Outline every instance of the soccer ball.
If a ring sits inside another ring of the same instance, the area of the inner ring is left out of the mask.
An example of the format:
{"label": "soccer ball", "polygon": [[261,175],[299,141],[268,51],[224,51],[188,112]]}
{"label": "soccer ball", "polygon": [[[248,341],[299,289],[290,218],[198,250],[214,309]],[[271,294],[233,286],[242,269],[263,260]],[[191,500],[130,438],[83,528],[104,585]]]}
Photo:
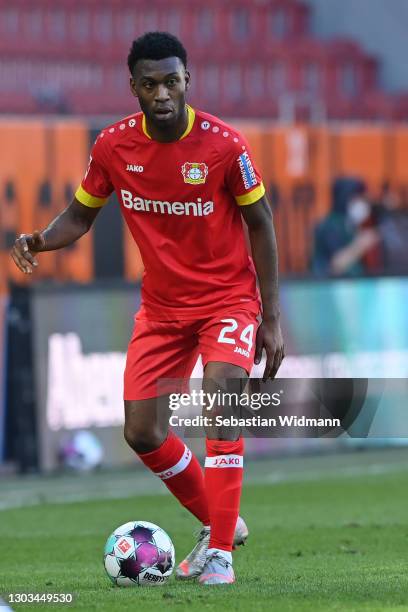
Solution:
{"label": "soccer ball", "polygon": [[175,561],[175,552],[173,544],[167,533],[157,525],[146,521],[138,521],[127,523],[117,528],[109,537],[106,543],[104,553],[104,566],[109,577],[116,586],[142,586],[151,585],[156,586],[165,583],[173,572]]}

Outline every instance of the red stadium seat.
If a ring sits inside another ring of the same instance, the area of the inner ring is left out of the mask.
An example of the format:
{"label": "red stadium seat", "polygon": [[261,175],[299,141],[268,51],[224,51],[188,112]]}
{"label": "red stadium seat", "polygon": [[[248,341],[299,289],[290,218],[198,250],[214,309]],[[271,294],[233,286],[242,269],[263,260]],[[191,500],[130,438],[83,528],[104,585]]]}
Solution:
{"label": "red stadium seat", "polygon": [[[305,118],[321,115],[339,119],[377,117],[383,108],[387,117],[404,118],[406,105],[403,98],[394,97],[394,102],[384,101],[378,90],[378,60],[363,51],[359,44],[349,38],[336,38],[323,43],[310,33],[310,6],[299,0],[267,0],[255,3],[251,0],[238,0],[220,5],[219,0],[192,3],[185,0],[157,0],[153,3],[148,0],[111,0],[108,4],[95,0],[84,0],[80,3],[69,0],[40,0],[34,4],[31,0],[0,0],[0,70],[3,76],[0,83],[0,112],[110,114],[117,116],[134,108],[134,102],[128,94],[126,59],[130,42],[144,31],[157,29],[172,31],[182,39],[189,52],[190,66],[194,67],[190,102],[203,105],[214,112],[231,116],[276,118],[291,114],[289,106],[295,107],[291,115]],[[361,100],[368,92],[374,92],[366,103]]]}

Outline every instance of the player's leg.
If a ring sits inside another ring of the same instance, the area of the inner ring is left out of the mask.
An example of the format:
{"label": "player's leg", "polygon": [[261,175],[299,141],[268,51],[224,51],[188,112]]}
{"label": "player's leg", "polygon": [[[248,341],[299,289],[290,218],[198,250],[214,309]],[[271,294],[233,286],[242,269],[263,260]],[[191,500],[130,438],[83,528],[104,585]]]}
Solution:
{"label": "player's leg", "polygon": [[[241,395],[246,382],[247,372],[242,368],[225,362],[208,362],[204,370],[203,389],[207,397],[219,397],[220,400],[203,408],[203,414],[210,418],[206,427],[205,483],[209,509],[211,532],[207,555],[207,561],[199,581],[204,584],[223,584],[233,582],[235,579],[232,567],[232,552],[239,511],[242,486],[244,445],[239,426],[217,425],[216,417],[223,419],[238,415],[238,401],[233,400]],[[229,401],[222,401],[224,393]]]}
{"label": "player's leg", "polygon": [[124,404],[125,410],[125,414],[124,437],[129,446],[138,454],[146,454],[160,447],[168,436],[169,424],[167,416],[168,396],[139,400],[125,400]]}
{"label": "player's leg", "polygon": [[160,478],[171,492],[183,505],[187,509],[205,525],[209,524],[207,504],[202,468],[198,460],[184,442],[169,429],[168,396],[143,400],[125,401],[125,422],[124,435],[127,442],[147,467]]}
{"label": "player's leg", "polygon": [[238,311],[230,315],[214,319],[201,330],[200,346],[203,354],[204,369],[203,390],[217,400],[210,406],[204,407],[203,413],[210,417],[209,424],[206,428],[206,441],[205,482],[209,508],[211,532],[206,564],[200,578],[201,584],[224,584],[234,581],[231,552],[238,518],[243,476],[243,465],[244,445],[239,426],[217,424],[217,417],[222,420],[226,417],[239,416],[238,399],[245,387],[254,359],[254,341],[258,323],[255,313],[244,311]]}
{"label": "player's leg", "polygon": [[[179,565],[176,570],[176,577],[183,580],[195,578],[202,574],[208,558],[208,552],[211,540],[215,546],[221,538],[224,546],[224,550],[221,554],[226,550],[231,551],[230,540],[230,534],[225,538],[222,534],[225,524],[222,516],[217,516],[218,520],[212,520],[211,527],[203,527],[198,536],[198,540],[196,545],[183,561]],[[240,483],[235,488],[235,498],[238,491],[238,499],[233,500],[233,506],[232,511],[228,510],[228,518],[232,531],[232,547],[234,548],[245,543],[248,533],[246,525],[243,519],[237,516],[233,517],[236,511],[239,507],[239,499]],[[210,372],[211,379],[204,379],[203,388],[204,391],[209,391],[210,387],[217,378],[218,374],[223,377],[237,376],[237,371],[225,371],[226,364],[223,363],[219,365],[223,372],[211,371],[211,366],[207,365],[206,370]],[[206,468],[206,482],[207,500],[209,507],[212,507],[214,501],[216,509],[224,507],[224,499],[216,501],[216,497],[208,497],[208,481],[213,479],[207,477],[208,470]],[[216,560],[214,556],[211,562],[211,566],[215,563],[225,564],[224,558]],[[231,575],[231,563],[229,563],[227,577],[229,582]],[[227,490],[227,496],[231,491],[231,478],[228,481],[229,492]],[[212,534],[214,525],[217,536],[214,540]],[[224,487],[223,483],[219,482],[216,486]],[[226,554],[230,562],[230,553]],[[216,550],[210,550],[211,555]],[[242,370],[244,377],[246,371]],[[208,441],[207,443],[207,456],[208,454]],[[228,449],[222,449],[227,452]],[[222,491],[217,491],[217,494]]]}
{"label": "player's leg", "polygon": [[203,473],[200,463],[183,441],[169,429],[169,403],[167,394],[156,397],[160,391],[173,392],[168,383],[161,384],[159,380],[189,376],[197,356],[197,349],[191,337],[175,324],[156,323],[149,321],[137,321],[132,339],[129,345],[124,380],[125,414],[125,439],[146,466],[152,470],[183,505],[205,525],[209,524],[208,511]]}

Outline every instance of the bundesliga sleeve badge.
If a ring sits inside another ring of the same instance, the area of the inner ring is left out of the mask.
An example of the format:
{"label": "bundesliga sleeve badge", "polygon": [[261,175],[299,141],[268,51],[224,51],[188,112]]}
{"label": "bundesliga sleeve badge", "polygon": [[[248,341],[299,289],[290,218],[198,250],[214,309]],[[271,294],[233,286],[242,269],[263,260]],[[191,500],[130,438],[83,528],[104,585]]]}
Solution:
{"label": "bundesliga sleeve badge", "polygon": [[208,166],[204,163],[197,163],[187,162],[183,164],[181,169],[184,180],[185,183],[194,184],[201,184],[205,183],[208,172]]}

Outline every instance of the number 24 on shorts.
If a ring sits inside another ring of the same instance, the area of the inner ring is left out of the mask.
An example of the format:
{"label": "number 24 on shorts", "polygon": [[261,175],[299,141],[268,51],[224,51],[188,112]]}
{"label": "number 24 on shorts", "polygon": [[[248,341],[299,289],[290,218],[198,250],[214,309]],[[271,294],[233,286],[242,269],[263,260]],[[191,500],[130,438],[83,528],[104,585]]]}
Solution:
{"label": "number 24 on shorts", "polygon": [[[236,341],[234,337],[230,337],[238,328],[238,324],[236,320],[232,318],[222,319],[220,323],[228,323],[221,330],[217,341],[220,343],[223,343],[235,345]],[[246,326],[242,331],[239,338],[242,343],[248,346],[248,352],[250,352],[252,348],[253,343],[254,327],[253,323]]]}

